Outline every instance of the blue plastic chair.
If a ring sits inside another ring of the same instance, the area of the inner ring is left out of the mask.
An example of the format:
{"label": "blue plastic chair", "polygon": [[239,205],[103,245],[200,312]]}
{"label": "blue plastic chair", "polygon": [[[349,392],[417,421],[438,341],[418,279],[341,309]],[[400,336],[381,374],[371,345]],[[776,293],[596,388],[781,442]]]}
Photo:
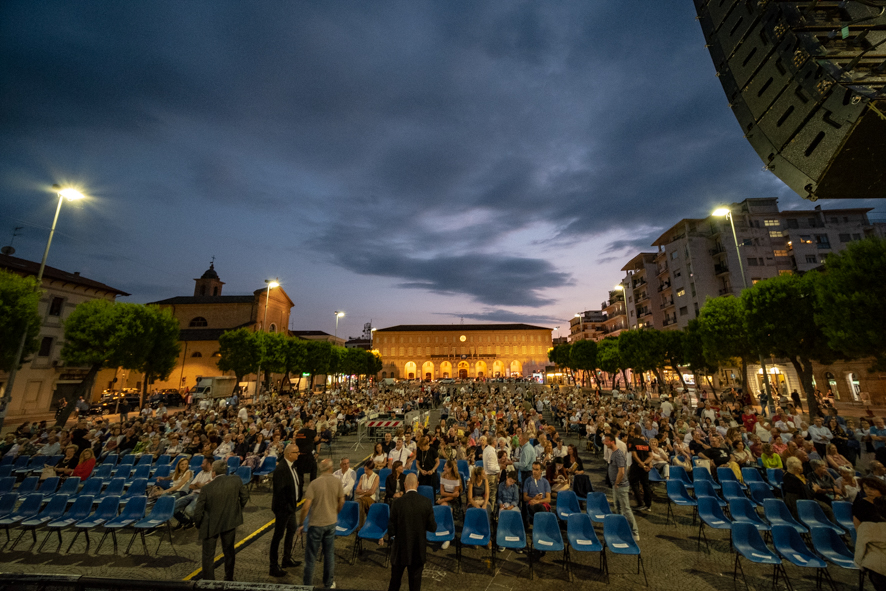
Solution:
{"label": "blue plastic chair", "polygon": [[111,478],[112,474],[113,465],[105,463],[96,466],[94,470],[90,476],[90,478],[96,478],[104,480]]}
{"label": "blue plastic chair", "polygon": [[577,495],[572,490],[565,490],[557,493],[556,508],[556,516],[565,523],[572,514],[582,514]]}
{"label": "blue plastic chair", "polygon": [[587,514],[574,514],[569,516],[567,523],[567,538],[569,546],[569,551],[567,551],[567,570],[570,576],[570,581],[574,580],[573,569],[570,556],[571,551],[582,552],[600,552],[600,569],[602,573],[607,574],[604,547],[600,541],[593,527],[593,523]]}
{"label": "blue plastic chair", "polygon": [[510,510],[500,511],[496,536],[496,547],[517,550],[526,548],[527,542],[525,530],[520,511]]}
{"label": "blue plastic chair", "polygon": [[[364,524],[357,533],[356,540],[353,551],[352,562],[353,562],[358,552],[362,550],[362,539],[378,540],[383,539],[388,531],[388,524],[390,516],[390,507],[385,503],[374,503],[369,507]],[[385,565],[387,565],[387,552],[385,558]]]}
{"label": "blue plastic chair", "polygon": [[821,507],[816,500],[801,499],[797,501],[797,511],[798,517],[801,523],[811,530],[816,527],[827,527],[832,529],[839,535],[844,535],[846,532],[840,527],[828,520]]}
{"label": "blue plastic chair", "polygon": [[749,486],[753,482],[764,484],[772,488],[763,478],[760,472],[757,468],[748,467],[741,468],[742,477],[746,486]]}
{"label": "blue plastic chair", "polygon": [[[486,510],[474,507],[470,507],[465,513],[462,533],[459,544],[457,544],[457,552],[458,572],[461,572],[461,546],[465,545],[472,546],[486,546],[491,541],[491,528],[488,514]],[[490,559],[494,559],[494,554],[492,554]]]}
{"label": "blue plastic chair", "polygon": [[726,481],[721,481],[721,489],[724,499],[728,502],[735,499],[747,499],[747,498],[740,484],[736,481],[724,480]]}
{"label": "blue plastic chair", "polygon": [[620,514],[614,514],[606,517],[604,521],[604,539],[606,546],[613,554],[630,555],[636,555],[638,559],[637,574],[640,574],[641,567],[642,569],[647,588],[648,586],[648,579],[645,572],[645,565],[643,564],[640,549],[634,538],[626,517]]}
{"label": "blue plastic chair", "polygon": [[36,533],[36,529],[46,523],[57,519],[64,514],[67,504],[68,497],[61,495],[55,495],[50,500],[48,504],[36,515],[22,520],[18,525],[21,530],[19,535],[9,549],[13,551],[17,544],[27,531],[30,531],[33,539],[32,548],[37,543]]}
{"label": "blue plastic chair", "polygon": [[96,551],[96,555],[99,553],[104,541],[109,533],[111,534],[114,548],[114,555],[116,555],[118,547],[116,534],[117,530],[127,527],[144,518],[147,501],[147,497],[143,496],[132,497],[123,509],[120,515],[113,518],[104,523],[104,532]]}
{"label": "blue plastic chair", "polygon": [[77,495],[81,481],[80,477],[68,477],[61,485],[54,496],[67,496],[69,499]]}
{"label": "blue plastic chair", "polygon": [[720,485],[714,481],[713,477],[709,471],[709,470],[703,467],[693,467],[693,482],[696,486],[699,481],[706,481],[711,483],[716,490],[720,490]]}
{"label": "blue plastic chair", "polygon": [[60,481],[60,477],[49,477],[41,482],[35,492],[39,492],[46,497],[50,496],[56,493]]}
{"label": "blue plastic chair", "polygon": [[16,474],[24,475],[30,473],[42,471],[43,466],[49,462],[50,458],[44,455],[34,455],[29,458],[27,465],[23,468],[16,470]]}
{"label": "blue plastic chair", "polygon": [[718,494],[711,482],[704,480],[697,480],[695,483],[695,494],[697,501],[703,497],[708,497],[716,500],[716,501],[721,507],[725,507],[728,504]]}
{"label": "blue plastic chair", "polygon": [[230,456],[227,461],[227,474],[230,475],[236,472],[240,466],[241,462],[239,456]]}
{"label": "blue plastic chair", "polygon": [[386,481],[388,476],[392,473],[391,469],[384,468],[378,471],[379,485],[378,489],[379,493],[383,496],[386,486]]}
{"label": "blue plastic chair", "polygon": [[[189,463],[189,468],[193,473],[195,475],[201,470],[201,466],[205,457],[201,454],[197,454],[192,456]],[[266,462],[269,458],[266,458]]]}
{"label": "blue plastic chair", "polygon": [[112,478],[108,483],[107,487],[104,492],[104,496],[122,496],[125,486],[125,482],[126,482],[124,478]]}
{"label": "blue plastic chair", "polygon": [[689,477],[685,469],[681,466],[671,466],[669,472],[669,480],[679,480],[684,486],[687,489],[693,488],[693,481]]}
{"label": "blue plastic chair", "polygon": [[733,580],[735,584],[739,570],[748,589],[748,585],[740,559],[742,557],[755,564],[770,564],[774,566],[773,579],[773,586],[777,586],[778,577],[780,573],[784,574],[785,581],[787,578],[781,559],[769,549],[763,540],[754,524],[741,521],[734,521],[732,528],[732,545],[736,552]]}
{"label": "blue plastic chair", "polygon": [[0,495],[8,493],[12,491],[17,480],[15,476],[9,476],[0,478]]}
{"label": "blue plastic chair", "polygon": [[252,480],[252,468],[248,466],[241,466],[236,470],[236,474],[240,477],[242,482],[244,486],[249,486]]}
{"label": "blue plastic chair", "polygon": [[133,468],[136,459],[134,454],[127,454],[121,458],[116,466],[112,470],[112,475],[117,475],[119,471],[123,477],[127,477]]}
{"label": "blue plastic chair", "polygon": [[103,497],[94,513],[79,521],[73,524],[75,530],[75,534],[66,552],[68,554],[82,530],[85,535],[87,543],[87,553],[90,543],[89,534],[89,530],[101,526],[106,522],[116,517],[119,505],[120,497],[116,496],[107,496]]}
{"label": "blue plastic chair", "polygon": [[167,487],[171,484],[169,480],[158,481],[159,478],[168,478],[171,472],[171,465],[163,465],[158,467],[154,470],[153,475],[148,480],[148,486],[153,486],[159,484],[160,486],[167,485]]}
{"label": "blue plastic chair", "polygon": [[[13,475],[13,470],[12,472],[13,464],[8,464],[0,467],[0,478],[4,478],[9,477]],[[8,456],[3,456],[6,457]]]}
{"label": "blue plastic chair", "polygon": [[704,529],[705,525],[715,529],[723,529],[727,530],[731,529],[732,523],[723,513],[720,504],[716,498],[707,496],[698,496],[699,530],[698,543],[697,548],[700,547],[701,540],[704,539],[708,552],[711,548]]}
{"label": "blue plastic chair", "polygon": [[17,458],[9,454],[0,457],[0,467],[5,467],[8,465],[13,465]]}
{"label": "blue plastic chair", "polygon": [[781,489],[783,484],[783,470],[776,468],[770,468],[766,470],[766,476],[769,483],[773,486],[777,488]]}
{"label": "blue plastic chair", "polygon": [[134,479],[131,484],[124,494],[120,498],[120,503],[124,505],[128,503],[131,499],[145,496],[146,492],[147,482],[146,478]]}
{"label": "blue plastic chair", "polygon": [[31,476],[26,478],[21,482],[16,490],[17,493],[21,496],[29,494],[36,492],[39,484],[39,477],[35,476]]}
{"label": "blue plastic chair", "polygon": [[158,468],[162,466],[170,465],[172,459],[170,455],[166,454],[161,454],[158,458],[154,465],[154,469]]}
{"label": "blue plastic chair", "polygon": [[865,573],[861,571],[854,561],[854,555],[846,546],[842,539],[832,528],[826,527],[813,527],[811,530],[811,539],[814,550],[822,557],[840,567],[849,570],[859,570],[859,590],[863,587]]}
{"label": "blue plastic chair", "polygon": [[[539,512],[534,514],[533,519],[532,533],[533,547],[537,552],[564,552],[564,569],[568,569],[565,558],[566,548],[559,527],[557,516],[547,512]],[[534,578],[534,566],[533,555],[536,553],[529,553],[530,571],[530,578]]]}
{"label": "blue plastic chair", "polygon": [[456,462],[458,471],[461,476],[463,481],[465,482],[469,479],[470,475],[470,468],[468,460],[457,460]]}
{"label": "blue plastic chair", "polygon": [[435,500],[434,490],[432,486],[424,485],[418,485],[417,493],[429,499],[433,504]]}
{"label": "blue plastic chair", "polygon": [[18,474],[22,471],[26,472],[31,458],[28,456],[24,456],[20,455],[15,458],[12,470],[14,473]]}
{"label": "blue plastic chair", "polygon": [[852,514],[852,503],[847,501],[834,501],[832,504],[832,508],[837,524],[852,534],[854,534],[854,524]]}
{"label": "blue plastic chair", "polygon": [[718,467],[716,470],[718,480],[721,486],[726,482],[733,482],[738,484],[740,488],[744,489],[746,486],[739,481],[732,469],[728,467]]}
{"label": "blue plastic chair", "polygon": [[[276,469],[277,461],[276,457],[268,456],[257,469],[253,471],[254,482],[260,482],[261,477],[269,476]],[[362,474],[363,469],[362,467],[358,469],[357,474]],[[359,479],[358,475],[355,484],[355,488]]]}
{"label": "blue plastic chair", "polygon": [[0,526],[4,527],[7,537],[7,541],[11,540],[9,532],[9,526],[37,516],[40,511],[43,501],[44,496],[39,493],[31,493],[25,497],[19,508],[0,518]]}
{"label": "blue plastic chair", "polygon": [[426,538],[428,542],[442,543],[455,541],[455,527],[453,518],[452,507],[437,505],[433,507],[434,517],[437,527],[435,532],[426,532]]}
{"label": "blue plastic chair", "polygon": [[600,492],[590,492],[586,498],[586,511],[590,518],[595,523],[603,523],[606,516],[612,514],[611,508],[608,500],[604,493]]}
{"label": "blue plastic chair", "polygon": [[653,484],[665,482],[668,480],[663,478],[658,470],[654,466],[648,471],[649,482]]}
{"label": "blue plastic chair", "polygon": [[[128,481],[133,482],[142,479],[146,481],[150,478],[151,466],[149,465],[137,465],[127,479]],[[118,471],[118,475],[120,474]]]}
{"label": "blue plastic chair", "polygon": [[142,454],[138,459],[135,465],[137,467],[146,465],[151,467],[153,460],[152,455],[148,454]]}
{"label": "blue plastic chair", "polygon": [[47,533],[38,549],[39,554],[54,530],[58,538],[58,546],[57,551],[61,549],[63,543],[61,533],[62,530],[86,518],[91,511],[94,498],[92,496],[80,495],[75,499],[74,503],[61,517],[46,524]]}
{"label": "blue plastic chair", "polygon": [[804,534],[808,533],[806,528],[795,520],[791,514],[787,506],[783,501],[776,499],[767,499],[764,503],[764,514],[774,531],[775,525],[784,525],[793,527],[799,534]]}
{"label": "blue plastic chair", "polygon": [[114,452],[109,454],[102,460],[100,465],[108,465],[112,467],[116,466],[119,460],[119,454],[116,452]]}
{"label": "blue plastic chair", "polygon": [[751,501],[745,497],[741,499],[733,499],[729,501],[729,508],[733,523],[733,527],[738,523],[744,523],[753,525],[759,531],[766,532],[770,532],[770,526],[760,517]]}
{"label": "blue plastic chair", "polygon": [[[161,496],[157,500],[151,512],[148,516],[133,524],[132,526],[136,531],[141,540],[145,554],[150,555],[145,540],[145,535],[164,527],[168,535],[170,544],[177,556],[173,542],[172,537],[170,521],[173,516],[175,498],[171,496]],[[133,535],[125,552],[128,553],[137,535]],[[161,533],[157,551],[158,554],[163,541],[163,537]]]}
{"label": "blue plastic chair", "polygon": [[6,493],[0,496],[0,518],[4,517],[12,513],[18,500],[18,494],[13,492],[11,493]]}
{"label": "blue plastic chair", "polygon": [[751,482],[748,484],[749,488],[749,493],[751,498],[758,506],[762,506],[766,500],[778,500],[774,495],[770,486],[764,483]]}
{"label": "blue plastic chair", "polygon": [[346,501],[337,516],[335,535],[339,537],[345,537],[349,536],[356,531],[359,526],[360,507],[358,502],[352,501]]}
{"label": "blue plastic chair", "polygon": [[697,511],[697,500],[690,496],[685,486],[681,480],[677,479],[671,479],[667,481],[666,486],[668,501],[666,525],[673,519],[676,525],[676,513],[672,510],[672,505],[693,507],[692,522],[694,524]]}
{"label": "blue plastic chair", "polygon": [[[782,525],[772,522],[772,533],[773,545],[776,551],[783,559],[796,566],[804,568],[816,568],[816,585],[820,588],[821,577],[825,578],[831,583],[831,587],[834,588],[833,582],[827,572],[827,564],[820,558],[810,551],[801,538],[796,528],[789,525]],[[792,588],[789,582],[787,587]]]}

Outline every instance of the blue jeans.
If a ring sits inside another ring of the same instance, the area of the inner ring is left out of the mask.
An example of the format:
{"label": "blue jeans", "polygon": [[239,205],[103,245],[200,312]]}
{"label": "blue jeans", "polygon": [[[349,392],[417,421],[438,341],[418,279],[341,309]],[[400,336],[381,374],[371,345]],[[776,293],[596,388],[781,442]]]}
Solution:
{"label": "blue jeans", "polygon": [[325,526],[310,526],[306,532],[305,559],[303,574],[303,585],[308,586],[313,585],[313,573],[316,559],[321,543],[323,548],[323,587],[328,588],[334,583],[335,537],[336,523]]}

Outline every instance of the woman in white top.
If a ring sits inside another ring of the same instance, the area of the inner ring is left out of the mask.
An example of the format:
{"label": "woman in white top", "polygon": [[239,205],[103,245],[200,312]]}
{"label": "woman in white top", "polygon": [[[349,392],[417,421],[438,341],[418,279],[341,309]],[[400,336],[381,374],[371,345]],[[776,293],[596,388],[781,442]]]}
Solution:
{"label": "woman in white top", "polygon": [[193,478],[193,474],[189,467],[189,461],[186,459],[181,459],[177,464],[174,473],[167,477],[158,477],[157,480],[170,480],[171,484],[169,488],[165,490],[158,486],[152,486],[149,495],[150,498],[156,498],[163,495],[170,495],[178,497],[187,492],[189,483]]}
{"label": "woman in white top", "polygon": [[375,446],[373,454],[371,458],[372,461],[376,470],[379,470],[386,467],[388,457],[383,450],[382,443],[378,442]]}
{"label": "woman in white top", "polygon": [[458,472],[456,462],[451,459],[445,463],[444,470],[440,479],[440,495],[436,503],[445,506],[457,501],[460,497],[462,484],[461,478]]}
{"label": "woman in white top", "polygon": [[361,509],[361,526],[371,505],[378,500],[378,496],[379,480],[378,476],[374,471],[374,462],[371,459],[364,464],[364,473],[361,477],[357,485],[354,496],[355,500],[360,503]]}

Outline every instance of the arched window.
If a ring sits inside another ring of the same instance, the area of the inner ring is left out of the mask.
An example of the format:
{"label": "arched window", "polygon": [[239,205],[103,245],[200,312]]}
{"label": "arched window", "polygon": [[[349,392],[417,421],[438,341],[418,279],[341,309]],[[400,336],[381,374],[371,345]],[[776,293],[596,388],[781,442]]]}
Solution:
{"label": "arched window", "polygon": [[205,327],[209,324],[206,319],[202,317],[195,317],[189,322],[189,327]]}
{"label": "arched window", "polygon": [[274,333],[275,333],[277,329],[275,323],[274,325],[273,323],[269,325],[269,332]]}
{"label": "arched window", "polygon": [[214,287],[213,288],[213,297],[218,296],[218,287],[216,286]]}
{"label": "arched window", "polygon": [[193,353],[192,353],[191,357],[194,358],[198,358],[202,357],[202,353],[198,351]]}

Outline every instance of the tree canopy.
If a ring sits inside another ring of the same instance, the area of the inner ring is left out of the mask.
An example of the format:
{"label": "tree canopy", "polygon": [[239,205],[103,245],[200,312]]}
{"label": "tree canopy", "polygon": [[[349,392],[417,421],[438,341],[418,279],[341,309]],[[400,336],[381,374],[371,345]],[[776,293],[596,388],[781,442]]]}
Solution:
{"label": "tree canopy", "polygon": [[666,345],[661,332],[654,329],[632,329],[620,333],[618,340],[618,349],[620,358],[625,366],[631,368],[642,376],[642,372],[652,371],[661,384],[661,379],[659,368],[665,364]]}
{"label": "tree canopy", "polygon": [[[24,359],[37,351],[39,346],[38,338],[41,322],[38,310],[40,293],[37,287],[36,278],[22,276],[0,269],[0,371],[9,372]],[[27,331],[25,345],[22,355],[19,359],[14,359],[23,335]]]}

